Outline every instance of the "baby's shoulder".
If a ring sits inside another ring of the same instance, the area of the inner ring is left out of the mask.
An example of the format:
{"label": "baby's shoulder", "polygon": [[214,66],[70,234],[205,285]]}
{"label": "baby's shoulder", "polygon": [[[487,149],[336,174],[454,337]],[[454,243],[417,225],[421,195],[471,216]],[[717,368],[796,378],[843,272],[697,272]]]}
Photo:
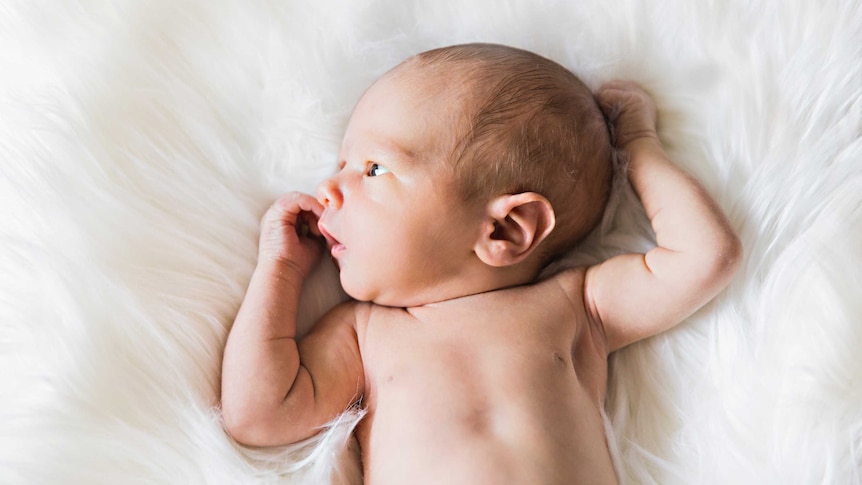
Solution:
{"label": "baby's shoulder", "polygon": [[373,310],[373,304],[369,302],[363,302],[350,299],[338,304],[330,309],[315,323],[314,328],[320,330],[341,328],[343,331],[349,329],[358,335],[362,335],[369,322],[372,318]]}
{"label": "baby's shoulder", "polygon": [[584,298],[584,287],[586,268],[580,267],[573,267],[559,270],[547,275],[542,275],[532,286],[537,292],[544,293],[550,289],[546,287],[555,288],[559,293],[564,296],[575,305],[582,306]]}
{"label": "baby's shoulder", "polygon": [[362,335],[370,325],[376,325],[397,324],[414,318],[410,310],[412,310],[404,307],[394,307],[375,303],[372,301],[349,301],[350,309],[353,316],[354,325],[358,334]]}
{"label": "baby's shoulder", "polygon": [[587,347],[591,349],[591,355],[600,355],[603,359],[607,357],[607,344],[604,330],[590,314],[586,293],[586,267],[576,267],[557,272],[543,279],[538,283],[555,286],[563,298],[567,298],[570,310],[574,313],[577,330],[576,346],[582,349]]}
{"label": "baby's shoulder", "polygon": [[493,292],[493,304],[500,311],[506,312],[515,311],[536,311],[540,314],[546,314],[547,312],[568,314],[573,311],[579,315],[584,311],[584,296],[583,288],[585,271],[581,268],[573,268],[542,275],[532,283]]}

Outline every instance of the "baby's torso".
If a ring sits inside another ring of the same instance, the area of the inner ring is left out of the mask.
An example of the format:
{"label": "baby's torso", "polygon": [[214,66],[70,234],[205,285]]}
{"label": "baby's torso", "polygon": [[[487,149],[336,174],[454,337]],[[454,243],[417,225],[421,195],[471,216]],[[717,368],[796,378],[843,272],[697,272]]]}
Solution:
{"label": "baby's torso", "polygon": [[[606,444],[600,406],[604,399],[607,373],[606,355],[601,332],[587,324],[582,298],[568,299],[560,285],[581,285],[583,273],[570,272],[539,284],[482,294],[408,310],[367,305],[367,319],[360,319],[357,330],[365,372],[366,387],[363,402],[369,412],[357,430],[362,450],[366,484],[397,483],[496,484],[615,483],[614,473]],[[575,288],[569,294],[582,294]]]}

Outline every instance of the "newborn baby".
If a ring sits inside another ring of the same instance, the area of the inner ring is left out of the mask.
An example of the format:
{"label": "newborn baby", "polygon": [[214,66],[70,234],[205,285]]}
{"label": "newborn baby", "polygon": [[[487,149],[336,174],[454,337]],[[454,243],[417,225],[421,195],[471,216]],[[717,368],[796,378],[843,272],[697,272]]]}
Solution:
{"label": "newborn baby", "polygon": [[[728,222],[702,186],[670,163],[656,134],[656,110],[652,99],[634,83],[606,83],[595,95],[566,68],[533,53],[498,45],[472,44],[432,50],[407,59],[372,85],[354,108],[339,154],[338,172],[319,186],[316,197],[292,192],[277,200],[262,219],[258,263],[224,350],[221,402],[226,429],[239,442],[260,447],[305,440],[350,406],[359,405],[368,412],[355,430],[361,447],[365,483],[516,484],[617,483],[600,413],[605,399],[608,353],[674,326],[714,297],[729,281],[740,261],[741,247]],[[645,254],[623,254],[591,267],[573,268],[536,280],[549,261],[576,245],[600,221],[610,190],[615,149],[627,152],[629,178],[655,229],[658,246]],[[321,256],[324,240],[339,269],[343,289],[354,299],[331,310],[298,342],[294,336],[302,281]]]}

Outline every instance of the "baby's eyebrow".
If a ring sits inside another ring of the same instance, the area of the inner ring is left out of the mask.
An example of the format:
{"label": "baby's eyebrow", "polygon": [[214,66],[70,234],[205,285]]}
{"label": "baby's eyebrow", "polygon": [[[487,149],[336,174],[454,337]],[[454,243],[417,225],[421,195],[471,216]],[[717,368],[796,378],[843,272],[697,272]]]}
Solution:
{"label": "baby's eyebrow", "polygon": [[387,142],[377,144],[372,151],[368,152],[367,157],[367,161],[381,164],[390,169],[403,168],[415,166],[417,162],[415,152],[394,142]]}
{"label": "baby's eyebrow", "polygon": [[401,144],[393,140],[389,140],[381,144],[384,146],[384,150],[402,158],[405,158],[409,160],[413,160],[416,156],[414,151],[409,149]]}
{"label": "baby's eyebrow", "polygon": [[[383,163],[391,163],[395,161],[414,162],[417,158],[417,152],[411,149],[395,140],[388,138],[379,139],[373,136],[360,141],[354,141],[349,144],[342,147],[342,156],[349,155],[354,148],[359,151],[354,155],[361,156],[365,156],[367,161],[371,161]],[[343,167],[346,161],[339,161],[339,170]],[[377,157],[381,157],[381,160],[376,160]]]}
{"label": "baby's eyebrow", "polygon": [[412,150],[398,143],[393,143],[396,151],[400,153],[406,157],[411,159],[416,158],[416,153]]}

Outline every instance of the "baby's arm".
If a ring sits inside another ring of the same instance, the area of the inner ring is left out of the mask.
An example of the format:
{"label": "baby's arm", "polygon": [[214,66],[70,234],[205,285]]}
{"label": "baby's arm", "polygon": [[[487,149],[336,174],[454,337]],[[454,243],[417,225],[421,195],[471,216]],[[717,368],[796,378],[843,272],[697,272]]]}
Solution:
{"label": "baby's arm", "polygon": [[670,162],[656,134],[656,108],[650,96],[633,83],[617,81],[603,85],[598,94],[599,103],[614,123],[617,147],[626,151],[630,158],[628,176],[646,211],[655,232],[658,246],[645,254],[627,254],[612,258],[587,270],[584,287],[586,303],[590,316],[604,327],[610,352],[662,331],[678,323],[709,301],[728,284],[741,259],[741,245],[725,217],[700,184]]}
{"label": "baby's arm", "polygon": [[347,304],[337,307],[321,319],[310,333],[298,343],[295,338],[296,320],[302,282],[322,254],[321,244],[310,237],[298,234],[297,227],[306,223],[311,233],[317,233],[316,221],[323,208],[314,198],[305,194],[291,193],[276,201],[263,218],[258,260],[247,293],[228,337],[223,360],[221,402],[226,429],[238,441],[248,445],[268,446],[295,442],[315,434],[321,425],[335,417],[358,398],[363,388],[363,374],[355,331],[353,305]]}

